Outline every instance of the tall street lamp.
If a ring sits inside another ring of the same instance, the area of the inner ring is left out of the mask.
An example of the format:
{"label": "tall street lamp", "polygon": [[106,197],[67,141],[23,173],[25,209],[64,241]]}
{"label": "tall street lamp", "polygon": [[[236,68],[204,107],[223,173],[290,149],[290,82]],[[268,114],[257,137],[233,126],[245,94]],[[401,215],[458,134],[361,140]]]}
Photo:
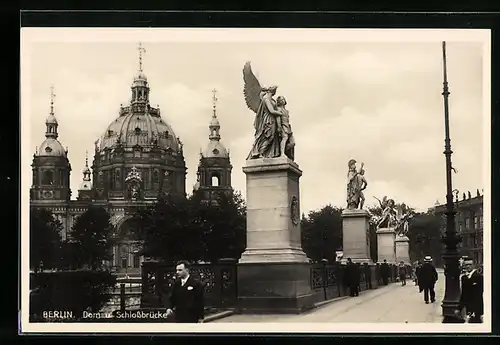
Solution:
{"label": "tall street lamp", "polygon": [[444,79],[443,84],[444,112],[445,126],[445,149],[444,154],[446,158],[446,181],[447,185],[446,206],[446,230],[442,240],[446,247],[442,257],[445,264],[445,295],[442,303],[443,323],[462,323],[465,321],[454,312],[459,309],[460,289],[460,285],[459,256],[457,246],[460,241],[455,228],[455,210],[453,197],[452,178],[452,172],[453,168],[451,158],[452,154],[449,125],[449,111],[448,100],[449,94],[447,77],[446,56],[446,42],[442,42],[443,62],[443,75]]}

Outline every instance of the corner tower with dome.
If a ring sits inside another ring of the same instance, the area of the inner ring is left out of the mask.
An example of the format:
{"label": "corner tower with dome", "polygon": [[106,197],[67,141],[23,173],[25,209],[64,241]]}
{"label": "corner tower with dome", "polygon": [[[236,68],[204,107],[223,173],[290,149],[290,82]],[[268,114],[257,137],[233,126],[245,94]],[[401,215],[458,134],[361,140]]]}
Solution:
{"label": "corner tower with dome", "polygon": [[84,213],[89,205],[102,206],[111,214],[113,248],[109,264],[116,272],[139,273],[142,260],[137,243],[132,239],[131,230],[134,226],[132,218],[138,207],[150,205],[166,193],[175,193],[185,196],[186,168],[182,143],[172,128],[161,116],[160,109],[150,105],[150,87],[142,66],[142,54],[145,50],[139,45],[139,68],[131,87],[131,98],[128,105],[120,106],[117,117],[110,123],[98,140],[94,142],[94,157],[90,168],[87,159],[76,201],[71,199],[70,180],[71,165],[68,159],[68,152],[58,140],[58,123],[55,117],[52,96],[50,113],[46,121],[46,138],[34,154],[32,167],[33,171],[33,182],[30,193],[30,207],[35,208],[45,208],[50,210],[63,225],[62,240],[71,239],[71,230],[78,216]]}
{"label": "corner tower with dome", "polygon": [[200,154],[200,158],[197,173],[197,181],[194,190],[195,193],[202,193],[204,200],[208,201],[215,200],[216,194],[223,192],[228,194],[232,193],[231,177],[232,167],[230,160],[229,150],[225,147],[221,141],[220,129],[221,127],[217,116],[216,101],[217,103],[216,90],[213,90],[213,114],[209,126],[209,141],[205,149]]}

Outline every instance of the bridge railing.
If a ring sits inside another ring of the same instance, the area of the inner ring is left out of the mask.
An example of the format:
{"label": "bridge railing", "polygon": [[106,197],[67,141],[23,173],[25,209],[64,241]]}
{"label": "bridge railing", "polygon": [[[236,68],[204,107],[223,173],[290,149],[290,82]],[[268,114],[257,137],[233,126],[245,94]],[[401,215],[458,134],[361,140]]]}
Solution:
{"label": "bridge railing", "polygon": [[[310,285],[312,290],[315,302],[319,302],[349,295],[349,288],[347,283],[346,270],[346,265],[337,262],[335,263],[317,263],[311,265]],[[380,266],[378,263],[374,265],[362,264],[358,263],[359,281],[359,290],[362,291],[371,289],[375,289],[383,283],[380,272]],[[389,282],[395,282],[397,269],[396,265],[390,265],[390,273]]]}
{"label": "bridge railing", "polygon": [[[191,275],[199,280],[204,286],[204,300],[205,308],[230,308],[235,306],[237,301],[237,293],[236,260],[222,260],[216,264],[195,264],[191,266],[190,271]],[[142,265],[142,277],[141,308],[146,309],[158,309],[168,308],[169,304],[169,298],[173,284],[175,280],[175,265],[169,265],[154,261],[145,261]]]}

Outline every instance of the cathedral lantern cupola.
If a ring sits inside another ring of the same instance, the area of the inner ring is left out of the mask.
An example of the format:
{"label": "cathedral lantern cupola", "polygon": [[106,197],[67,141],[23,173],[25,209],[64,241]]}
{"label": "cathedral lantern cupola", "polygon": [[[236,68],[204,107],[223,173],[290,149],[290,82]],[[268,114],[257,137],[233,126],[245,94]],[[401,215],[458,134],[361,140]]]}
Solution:
{"label": "cathedral lantern cupola", "polygon": [[197,181],[195,191],[204,193],[204,198],[209,199],[214,199],[214,193],[221,192],[232,192],[231,177],[232,166],[230,162],[229,150],[227,150],[221,141],[220,128],[221,128],[217,114],[217,101],[216,90],[213,90],[213,97],[212,116],[208,127],[209,131],[208,142],[206,149],[201,152],[197,175]]}
{"label": "cathedral lantern cupola", "polygon": [[147,78],[143,71],[142,58],[145,50],[139,42],[138,52],[139,50],[139,68],[137,73],[135,77],[131,88],[132,92],[131,103],[136,104],[149,105],[149,93],[150,89],[148,83]]}
{"label": "cathedral lantern cupola", "polygon": [[35,201],[46,202],[53,200],[61,201],[62,200],[66,201],[70,199],[71,194],[70,187],[70,175],[71,167],[67,157],[68,151],[63,146],[58,139],[58,122],[55,115],[54,106],[55,95],[53,87],[51,87],[50,111],[45,123],[46,128],[45,133],[45,139],[37,149],[34,155],[32,164],[33,180],[30,196],[31,200]]}

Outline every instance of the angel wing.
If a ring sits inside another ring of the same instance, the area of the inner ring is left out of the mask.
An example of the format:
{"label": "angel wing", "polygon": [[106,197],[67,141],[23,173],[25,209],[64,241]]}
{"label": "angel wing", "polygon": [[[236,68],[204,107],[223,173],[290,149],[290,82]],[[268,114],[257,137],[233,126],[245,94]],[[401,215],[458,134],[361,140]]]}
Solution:
{"label": "angel wing", "polygon": [[243,91],[246,103],[249,109],[256,113],[260,104],[260,95],[262,88],[258,80],[254,74],[251,68],[251,64],[249,61],[244,64],[243,73],[244,87]]}

